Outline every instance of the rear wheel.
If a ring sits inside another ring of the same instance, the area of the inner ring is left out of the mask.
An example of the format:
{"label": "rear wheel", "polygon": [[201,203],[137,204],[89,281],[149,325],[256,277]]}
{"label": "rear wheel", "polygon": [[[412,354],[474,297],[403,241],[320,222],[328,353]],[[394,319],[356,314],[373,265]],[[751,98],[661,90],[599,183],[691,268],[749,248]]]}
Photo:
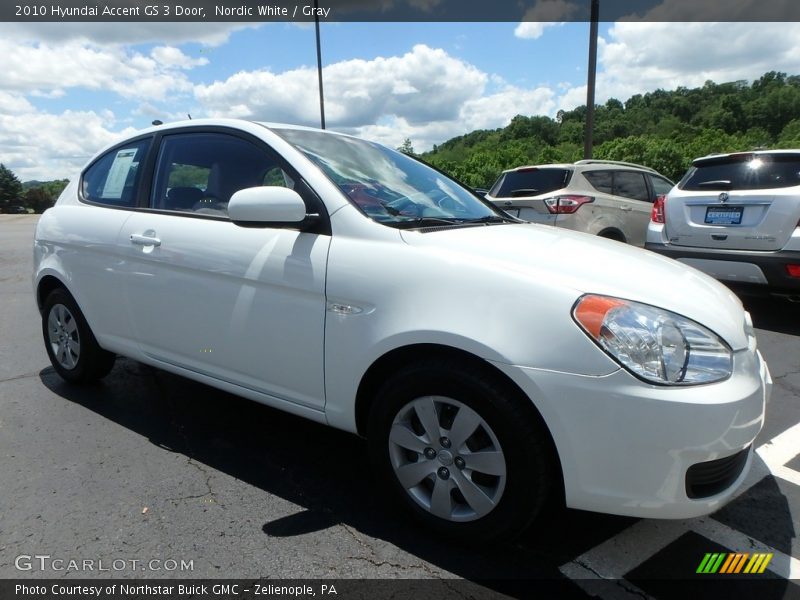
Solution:
{"label": "rear wheel", "polygon": [[100,348],[83,315],[71,295],[63,289],[59,288],[51,292],[44,302],[42,314],[42,326],[45,346],[53,367],[63,379],[73,383],[86,383],[98,380],[107,375],[113,367],[115,360],[115,355]]}
{"label": "rear wheel", "polygon": [[406,367],[386,382],[376,399],[370,417],[368,435],[371,456],[386,488],[403,505],[425,523],[449,535],[475,541],[510,538],[519,534],[536,518],[550,496],[555,478],[555,468],[548,435],[534,409],[509,386],[486,370],[468,368],[451,359],[432,359]]}
{"label": "rear wheel", "polygon": [[623,243],[627,243],[626,239],[622,233],[614,230],[607,230],[601,232],[597,234],[599,237],[616,241]]}

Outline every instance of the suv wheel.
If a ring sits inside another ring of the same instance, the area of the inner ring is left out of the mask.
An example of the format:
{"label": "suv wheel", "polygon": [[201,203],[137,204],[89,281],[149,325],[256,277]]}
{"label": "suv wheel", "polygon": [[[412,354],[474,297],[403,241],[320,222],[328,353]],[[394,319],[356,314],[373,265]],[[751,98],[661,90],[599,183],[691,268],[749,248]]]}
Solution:
{"label": "suv wheel", "polygon": [[115,355],[100,348],[83,315],[71,295],[63,289],[56,289],[50,293],[44,303],[42,314],[42,327],[45,345],[52,366],[63,379],[73,383],[86,383],[101,379],[112,370],[115,360]]}
{"label": "suv wheel", "polygon": [[378,395],[370,416],[368,436],[371,457],[384,484],[390,493],[418,518],[442,532],[462,539],[476,541],[511,538],[522,532],[537,516],[550,496],[555,472],[549,437],[533,408],[525,405],[507,385],[482,370],[468,369],[450,359],[431,359],[405,368],[387,381]]}

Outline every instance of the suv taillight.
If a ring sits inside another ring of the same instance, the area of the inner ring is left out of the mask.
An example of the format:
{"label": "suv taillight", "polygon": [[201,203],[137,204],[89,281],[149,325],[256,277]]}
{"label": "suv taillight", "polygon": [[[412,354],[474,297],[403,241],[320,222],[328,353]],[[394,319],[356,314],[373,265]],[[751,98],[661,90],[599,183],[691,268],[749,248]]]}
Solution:
{"label": "suv taillight", "polygon": [[565,195],[556,197],[548,198],[544,200],[546,207],[551,214],[570,214],[574,213],[584,204],[593,202],[594,198],[589,196],[571,195]]}
{"label": "suv taillight", "polygon": [[658,195],[654,203],[651,213],[651,222],[665,224],[665,207],[666,195]]}

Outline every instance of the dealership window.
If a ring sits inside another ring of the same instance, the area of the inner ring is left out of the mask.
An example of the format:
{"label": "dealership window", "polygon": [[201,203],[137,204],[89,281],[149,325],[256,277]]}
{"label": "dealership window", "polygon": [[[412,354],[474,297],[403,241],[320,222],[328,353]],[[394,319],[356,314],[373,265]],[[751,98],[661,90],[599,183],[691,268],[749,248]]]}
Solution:
{"label": "dealership window", "polygon": [[151,142],[149,138],[111,150],[91,165],[83,175],[81,189],[83,198],[88,201],[111,206],[124,207],[132,207],[136,205],[139,181],[141,172],[139,166],[143,161]]}

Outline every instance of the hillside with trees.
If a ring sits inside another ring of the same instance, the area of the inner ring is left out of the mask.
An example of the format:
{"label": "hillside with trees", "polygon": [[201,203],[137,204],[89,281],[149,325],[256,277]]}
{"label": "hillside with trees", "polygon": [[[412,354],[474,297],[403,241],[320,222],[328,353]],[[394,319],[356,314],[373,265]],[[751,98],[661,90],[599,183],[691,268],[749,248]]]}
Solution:
{"label": "hillside with trees", "polygon": [[17,176],[0,162],[0,213],[7,212],[13,207],[22,207],[39,214],[53,205],[63,189],[69,184],[67,179],[42,182],[43,181],[33,181],[21,182]]}
{"label": "hillside with trees", "polygon": [[[788,76],[784,73],[770,72],[751,83],[740,81],[718,84],[708,81],[702,87],[690,89],[681,86],[674,91],[659,90],[642,95],[638,94],[623,102],[613,99],[596,106],[593,158],[628,161],[649,166],[674,180],[681,178],[693,159],[710,153],[749,150],[760,148],[800,148],[800,76]],[[523,165],[574,161],[583,158],[583,142],[586,107],[582,106],[570,111],[559,111],[555,119],[544,116],[516,116],[505,129],[479,130],[447,141],[420,155],[425,160],[473,187],[489,187],[502,170]]]}

